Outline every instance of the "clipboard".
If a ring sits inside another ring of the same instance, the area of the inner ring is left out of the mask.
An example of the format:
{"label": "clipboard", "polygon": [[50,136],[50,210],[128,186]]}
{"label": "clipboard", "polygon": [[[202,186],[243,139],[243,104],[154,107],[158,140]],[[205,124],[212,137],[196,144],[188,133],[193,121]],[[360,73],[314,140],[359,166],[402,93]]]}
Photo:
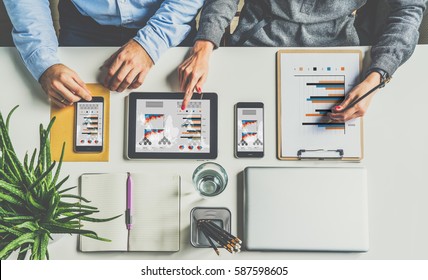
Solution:
{"label": "clipboard", "polygon": [[358,50],[310,49],[306,50],[298,49],[289,49],[277,51],[277,156],[278,160],[326,159],[356,161],[363,159],[363,121],[361,117],[344,123],[334,123],[328,122],[327,115],[331,107],[342,102],[350,90],[360,82],[360,76],[362,68],[362,52]]}

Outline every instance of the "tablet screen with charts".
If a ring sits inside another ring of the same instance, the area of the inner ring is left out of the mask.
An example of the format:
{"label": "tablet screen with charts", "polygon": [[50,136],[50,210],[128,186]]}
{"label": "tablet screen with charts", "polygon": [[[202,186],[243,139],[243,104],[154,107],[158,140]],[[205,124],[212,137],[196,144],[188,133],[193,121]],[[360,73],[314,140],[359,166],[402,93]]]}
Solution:
{"label": "tablet screen with charts", "polygon": [[195,94],[188,104],[186,109],[182,110],[183,93],[142,93],[132,92],[127,99],[127,122],[127,158],[132,159],[152,158],[153,159],[182,159],[186,158],[191,159],[213,159],[217,157],[217,94],[211,93]]}

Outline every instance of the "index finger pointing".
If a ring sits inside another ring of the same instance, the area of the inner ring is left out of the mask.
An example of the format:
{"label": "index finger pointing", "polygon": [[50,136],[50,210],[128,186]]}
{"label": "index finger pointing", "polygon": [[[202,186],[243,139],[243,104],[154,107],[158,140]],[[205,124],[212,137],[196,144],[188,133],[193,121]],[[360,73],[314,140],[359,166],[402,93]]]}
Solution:
{"label": "index finger pointing", "polygon": [[182,105],[181,109],[183,110],[186,109],[187,106],[189,101],[190,101],[191,97],[192,97],[193,93],[192,91],[187,91],[185,94]]}

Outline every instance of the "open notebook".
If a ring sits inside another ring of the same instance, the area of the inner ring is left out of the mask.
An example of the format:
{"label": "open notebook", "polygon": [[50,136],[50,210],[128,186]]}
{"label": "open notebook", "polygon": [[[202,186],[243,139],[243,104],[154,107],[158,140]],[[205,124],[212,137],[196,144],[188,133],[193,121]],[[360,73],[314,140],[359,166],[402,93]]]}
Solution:
{"label": "open notebook", "polygon": [[101,211],[93,216],[101,219],[123,214],[118,218],[109,222],[97,223],[82,221],[83,228],[95,231],[101,237],[110,239],[111,242],[100,241],[83,236],[80,237],[80,250],[84,252],[95,251],[179,251],[180,211],[180,177],[155,174],[130,173],[133,182],[132,193],[132,227],[128,234],[125,218],[127,195],[127,173],[109,173],[105,174],[85,174],[81,176],[81,195],[85,198],[90,200],[92,205]]}

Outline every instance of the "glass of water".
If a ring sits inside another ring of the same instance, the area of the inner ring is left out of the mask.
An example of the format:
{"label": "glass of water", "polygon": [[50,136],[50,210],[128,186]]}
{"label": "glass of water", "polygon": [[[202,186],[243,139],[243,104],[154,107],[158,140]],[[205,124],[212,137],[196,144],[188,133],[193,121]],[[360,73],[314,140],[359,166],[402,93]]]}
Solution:
{"label": "glass of water", "polygon": [[212,162],[208,162],[202,164],[196,168],[194,172],[192,177],[193,183],[197,191],[203,196],[208,197],[212,197],[217,195],[224,191],[228,181],[228,177],[226,172],[222,166],[216,163]]}

